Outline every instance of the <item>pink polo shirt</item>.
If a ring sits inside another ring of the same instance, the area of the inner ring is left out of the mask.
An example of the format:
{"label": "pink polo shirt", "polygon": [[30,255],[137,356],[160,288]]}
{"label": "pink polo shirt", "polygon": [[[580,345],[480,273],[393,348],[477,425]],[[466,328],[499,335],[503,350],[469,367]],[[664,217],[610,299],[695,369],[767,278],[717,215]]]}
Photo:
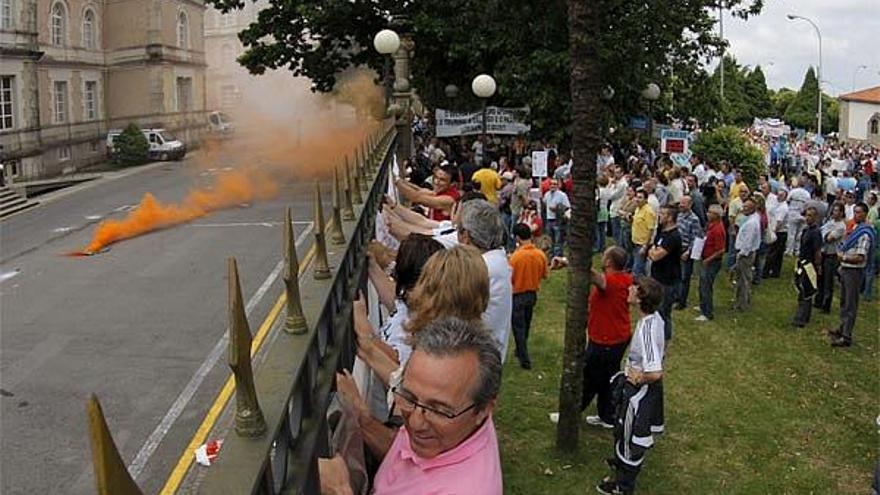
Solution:
{"label": "pink polo shirt", "polygon": [[405,427],[400,428],[375,477],[373,495],[415,494],[436,495],[454,495],[458,494],[477,495],[502,495],[502,476],[498,445],[493,421],[491,415],[478,430],[456,447],[430,459],[420,458],[411,450],[410,439]]}

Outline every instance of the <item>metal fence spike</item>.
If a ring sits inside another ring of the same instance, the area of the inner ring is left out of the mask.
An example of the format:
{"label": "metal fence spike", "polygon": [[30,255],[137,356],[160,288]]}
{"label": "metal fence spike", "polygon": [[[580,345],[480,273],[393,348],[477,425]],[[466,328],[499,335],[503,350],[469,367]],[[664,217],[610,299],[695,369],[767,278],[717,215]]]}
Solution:
{"label": "metal fence spike", "polygon": [[285,320],[285,330],[289,333],[302,334],[307,332],[307,323],[302,309],[299,285],[299,262],[293,234],[291,211],[289,207],[285,209],[284,226],[284,272],[283,276],[286,292],[286,304],[287,314]]}
{"label": "metal fence spike", "polygon": [[125,465],[113,440],[104,416],[100,402],[95,394],[92,394],[87,404],[87,411],[89,423],[90,439],[97,491],[98,495],[139,495],[143,493],[134,481]]}
{"label": "metal fence spike", "polygon": [[348,158],[346,155],[345,163],[346,171],[350,170],[351,184],[350,191],[353,204],[362,204],[363,200],[361,192],[361,180],[359,176],[359,172],[355,161],[353,165],[349,164]]}
{"label": "metal fence spike", "polygon": [[315,259],[313,275],[316,280],[326,279],[331,277],[328,260],[325,238],[325,225],[323,213],[323,209],[319,182],[315,179],[315,218],[314,222],[315,246]]}
{"label": "metal fence spike", "polygon": [[332,221],[330,227],[330,237],[331,243],[338,245],[346,244],[346,239],[342,227],[341,209],[342,205],[338,169],[334,167],[333,174],[332,205]]}
{"label": "metal fence spike", "polygon": [[228,360],[234,376],[236,397],[234,421],[234,429],[239,436],[251,438],[260,436],[265,433],[267,426],[257,399],[255,388],[251,357],[252,336],[248,323],[242,296],[237,265],[235,258],[230,257],[228,261],[229,333],[229,351]]}
{"label": "metal fence spike", "polygon": [[349,168],[347,162],[343,167],[343,175],[341,179],[343,187],[342,196],[343,201],[341,214],[344,221],[352,221],[356,219],[353,207],[352,198],[352,185]]}

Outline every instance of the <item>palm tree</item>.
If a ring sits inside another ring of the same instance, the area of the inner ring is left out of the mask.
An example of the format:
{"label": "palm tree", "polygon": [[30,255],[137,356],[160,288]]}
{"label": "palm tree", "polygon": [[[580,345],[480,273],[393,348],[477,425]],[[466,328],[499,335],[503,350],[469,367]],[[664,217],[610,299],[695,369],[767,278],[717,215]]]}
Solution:
{"label": "palm tree", "polygon": [[602,25],[603,1],[568,0],[569,46],[571,64],[572,140],[574,163],[572,169],[573,183],[571,220],[569,226],[569,258],[565,337],[559,404],[560,416],[557,429],[557,447],[565,452],[577,449],[579,430],[579,409],[582,392],[582,371],[586,337],[585,333],[588,311],[587,304],[591,281],[590,275],[595,222],[596,156],[600,150],[605,109],[601,99],[602,88],[598,48]]}

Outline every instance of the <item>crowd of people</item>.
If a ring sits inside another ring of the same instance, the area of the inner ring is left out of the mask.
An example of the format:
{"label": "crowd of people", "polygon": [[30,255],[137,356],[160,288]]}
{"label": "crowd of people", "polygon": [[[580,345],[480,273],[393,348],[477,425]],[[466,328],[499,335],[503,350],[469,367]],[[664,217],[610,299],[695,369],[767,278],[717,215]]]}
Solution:
{"label": "crowd of people", "polygon": [[[375,328],[364,301],[356,302],[354,314],[358,356],[372,373],[370,395],[362,398],[351,374],[337,375],[338,395],[350,406],[372,459],[366,478],[374,493],[502,493],[501,466],[493,418],[511,333],[517,362],[525,371],[533,368],[528,346],[532,315],[542,283],[552,269],[566,265],[567,231],[571,211],[572,161],[551,142],[528,143],[523,136],[440,139],[424,135],[412,160],[404,164],[383,205],[378,236],[369,249],[369,279],[381,303],[382,324]],[[782,263],[786,254],[796,258],[797,310],[791,322],[797,329],[809,324],[812,307],[830,313],[835,287],[839,285],[840,325],[829,331],[831,346],[850,347],[860,298],[872,298],[878,263],[877,149],[836,144],[800,146],[792,156],[775,155],[756,183],[748,184],[736,164],[712,163],[694,155],[685,167],[634,142],[623,147],[606,145],[595,159],[598,178],[594,250],[601,255],[601,269],[593,269],[584,364],[583,411],[595,398],[597,414],[584,418],[589,425],[615,430],[608,463],[612,473],[595,487],[603,494],[632,493],[644,456],[664,428],[663,363],[667,343],[673,338],[673,311],[689,309],[691,279],[699,272],[697,322],[716,318],[714,285],[725,267],[735,291],[734,311],[749,311],[755,290],[765,279],[786,276]],[[321,459],[322,492],[351,493],[352,481],[345,458]],[[531,150],[547,151],[547,176],[533,177]]]}

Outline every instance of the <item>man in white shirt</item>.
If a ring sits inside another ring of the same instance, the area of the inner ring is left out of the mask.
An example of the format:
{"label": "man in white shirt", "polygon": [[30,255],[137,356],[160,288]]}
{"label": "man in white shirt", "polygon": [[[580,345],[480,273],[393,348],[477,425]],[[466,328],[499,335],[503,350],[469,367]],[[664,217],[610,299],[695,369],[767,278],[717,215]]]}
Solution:
{"label": "man in white shirt", "polygon": [[549,188],[543,199],[546,209],[546,231],[550,234],[552,242],[552,257],[563,256],[563,248],[565,232],[564,229],[564,215],[571,207],[567,194],[559,190],[559,181],[551,178]]}
{"label": "man in white shirt", "polygon": [[800,234],[806,224],[803,216],[803,212],[811,198],[810,193],[804,188],[797,184],[788,194],[789,211],[786,219],[787,225],[788,235],[786,251],[791,254],[796,254],[799,244],[800,238]]}
{"label": "man in white shirt", "polygon": [[614,166],[614,178],[611,187],[612,191],[609,209],[609,213],[612,229],[612,236],[617,246],[625,247],[626,245],[622,236],[622,229],[619,209],[626,198],[626,191],[628,187],[628,182],[623,170],[620,166]]}
{"label": "man in white shirt", "polygon": [[471,200],[461,204],[458,220],[458,241],[463,244],[469,244],[480,250],[488,268],[490,285],[489,303],[482,317],[484,324],[498,342],[502,360],[506,359],[506,354],[511,324],[513,291],[510,266],[504,248],[504,225],[498,210],[485,200]]}
{"label": "man in white shirt", "polygon": [[735,241],[736,259],[734,267],[736,301],[733,309],[740,310],[748,310],[751,305],[751,287],[754,275],[752,269],[754,265],[757,251],[760,247],[762,238],[760,220],[756,212],[756,206],[753,198],[748,198],[743,203],[743,213],[745,220],[737,233]]}
{"label": "man in white shirt", "polygon": [[774,196],[776,200],[772,209],[768,207],[768,216],[773,218],[773,224],[775,225],[776,241],[771,244],[768,249],[767,261],[763,276],[765,278],[778,278],[781,274],[783,258],[786,246],[788,233],[786,219],[788,215],[787,191],[784,187],[779,189],[775,196],[771,193],[768,197],[767,205],[770,204],[769,198]]}

